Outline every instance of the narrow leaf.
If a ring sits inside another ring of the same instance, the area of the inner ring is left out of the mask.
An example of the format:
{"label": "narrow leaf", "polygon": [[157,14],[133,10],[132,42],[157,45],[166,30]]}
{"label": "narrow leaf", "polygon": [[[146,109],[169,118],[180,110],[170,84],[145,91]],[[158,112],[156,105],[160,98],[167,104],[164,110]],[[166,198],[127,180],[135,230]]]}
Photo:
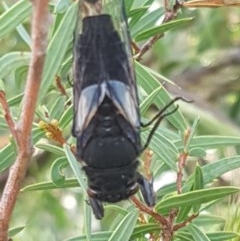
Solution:
{"label": "narrow leaf", "polygon": [[206,203],[217,199],[222,198],[228,195],[238,192],[240,189],[236,187],[219,187],[215,188],[211,188],[202,190],[198,190],[186,193],[168,197],[159,202],[155,207],[158,212],[163,213],[168,213],[171,209],[175,208],[179,208],[185,206],[192,206],[194,205]]}
{"label": "narrow leaf", "polygon": [[10,143],[8,144],[0,150],[0,173],[10,167],[14,162],[16,154],[15,152],[15,148],[13,143]]}
{"label": "narrow leaf", "polygon": [[36,144],[36,147],[40,149],[44,150],[57,155],[62,156],[64,155],[64,150],[62,148],[55,145],[50,144],[46,144],[40,143],[42,144]]}
{"label": "narrow leaf", "polygon": [[[138,83],[143,87],[145,91],[149,94],[154,90],[159,87],[160,84],[158,80],[144,68],[145,67],[137,62],[135,62],[136,71]],[[174,114],[166,117],[176,128],[183,132],[185,131],[186,127],[186,123],[182,115],[178,109]],[[166,90],[162,87],[158,97],[157,96],[154,102],[155,104],[159,109],[162,108],[172,100]],[[173,110],[174,107],[172,106],[173,107],[168,110],[169,111]]]}
{"label": "narrow leaf", "polygon": [[84,229],[86,236],[87,241],[90,241],[91,239],[91,221],[92,223],[91,214],[92,214],[90,205],[85,201],[84,204]]}
{"label": "narrow leaf", "polygon": [[162,86],[159,86],[158,88],[152,91],[153,92],[149,94],[145,100],[141,102],[140,107],[140,115],[143,116],[146,112],[150,106],[152,103],[153,105],[153,101],[159,94],[161,90]]}
{"label": "narrow leaf", "polygon": [[11,52],[6,54],[0,58],[0,79],[5,77],[11,73],[13,71],[22,66],[29,65],[31,54],[32,53],[26,52]]}
{"label": "narrow leaf", "polygon": [[73,39],[73,34],[76,24],[77,12],[78,6],[78,2],[74,2],[70,7],[64,16],[60,25],[55,33],[53,38],[50,43],[47,52],[43,75],[43,79],[39,94],[39,99],[42,99],[45,95],[54,79],[55,76],[59,70],[66,52],[72,39]]}
{"label": "narrow leaf", "polygon": [[163,23],[163,24],[157,27],[151,28],[144,31],[138,34],[135,38],[136,41],[142,41],[150,38],[156,35],[161,34],[169,30],[171,30],[178,27],[190,22],[191,20],[192,22],[193,18],[186,18],[184,19],[173,20],[173,21],[167,23]]}
{"label": "narrow leaf", "polygon": [[63,147],[64,150],[68,160],[73,172],[75,175],[79,183],[82,188],[84,195],[86,199],[88,198],[87,189],[87,185],[83,177],[84,177],[84,174],[82,170],[79,162],[77,161],[70,148],[67,144],[64,144]]}
{"label": "narrow leaf", "polygon": [[53,163],[50,170],[52,182],[57,186],[62,186],[65,182],[65,176],[63,172],[63,169],[67,167],[69,165],[67,160],[66,157],[59,157],[61,158],[57,158]]}
{"label": "narrow leaf", "polygon": [[16,227],[9,229],[8,234],[9,237],[12,237],[16,235],[22,231],[24,228],[25,230],[25,226],[18,226],[20,227]]}
{"label": "narrow leaf", "polygon": [[134,211],[128,213],[122,220],[118,226],[114,231],[108,240],[109,241],[110,241],[129,240],[131,236],[138,218],[138,210],[134,210]]}
{"label": "narrow leaf", "polygon": [[29,185],[21,189],[22,192],[27,191],[31,191],[48,190],[62,188],[70,188],[79,187],[79,183],[77,179],[73,178],[68,178],[70,179],[65,179],[64,183],[60,186],[57,186],[51,181],[40,182],[35,184]]}
{"label": "narrow leaf", "polygon": [[211,241],[207,236],[207,235],[202,232],[196,225],[190,224],[189,223],[188,228],[189,232],[191,233],[194,239],[194,241]]}
{"label": "narrow leaf", "polygon": [[13,30],[29,16],[31,16],[30,15],[32,11],[32,4],[27,0],[18,1],[18,2],[12,6],[0,16],[0,38],[1,38]]}

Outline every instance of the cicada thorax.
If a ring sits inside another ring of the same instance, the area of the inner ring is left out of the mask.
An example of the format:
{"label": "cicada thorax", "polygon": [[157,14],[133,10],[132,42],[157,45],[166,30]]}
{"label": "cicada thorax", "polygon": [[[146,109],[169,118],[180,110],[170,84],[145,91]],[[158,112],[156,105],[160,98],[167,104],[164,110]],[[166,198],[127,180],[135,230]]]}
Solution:
{"label": "cicada thorax", "polygon": [[102,169],[107,168],[113,168],[125,166],[129,165],[136,160],[141,150],[139,136],[137,130],[133,128],[129,122],[120,114],[114,104],[109,97],[105,96],[96,113],[84,131],[82,135],[77,144],[79,152],[79,156],[84,160],[86,164],[94,168],[98,168]]}

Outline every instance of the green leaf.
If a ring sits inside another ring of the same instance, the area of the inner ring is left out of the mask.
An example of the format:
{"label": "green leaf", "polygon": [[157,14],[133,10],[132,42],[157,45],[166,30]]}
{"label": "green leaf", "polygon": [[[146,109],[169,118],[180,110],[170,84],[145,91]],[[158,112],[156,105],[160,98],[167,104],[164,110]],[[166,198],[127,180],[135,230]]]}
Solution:
{"label": "green leaf", "polygon": [[201,157],[199,158],[206,156],[206,151],[202,148],[193,148],[189,150],[189,154],[187,155],[195,157]]}
{"label": "green leaf", "polygon": [[156,35],[161,34],[165,32],[184,25],[184,24],[188,23],[194,19],[192,18],[184,18],[186,19],[182,19],[174,20],[170,22],[164,23],[157,27],[151,28],[144,31],[140,33],[135,37],[135,41],[142,41],[150,38]]}
{"label": "green leaf", "polygon": [[18,2],[12,6],[0,16],[0,38],[1,38],[13,30],[28,17],[29,17],[32,11],[32,4],[27,0],[18,1]]}
{"label": "green leaf", "polygon": [[[206,236],[212,241],[226,241],[231,239],[234,238],[238,237],[238,234],[233,232],[214,232],[210,233],[206,233]],[[180,238],[181,241],[193,241],[193,239],[192,235],[186,232],[181,231],[177,231],[174,236],[178,238]]]}
{"label": "green leaf", "polygon": [[240,167],[240,156],[235,156],[233,157],[225,158],[220,160],[206,165],[202,167],[203,176],[204,182],[204,184],[206,184],[212,181],[216,178],[229,171],[236,169]]}
{"label": "green leaf", "polygon": [[159,8],[153,11],[149,12],[143,16],[137,21],[139,22],[134,22],[129,24],[131,32],[131,35],[135,41],[135,36],[139,34],[140,32],[152,27],[153,26],[156,24],[157,20],[161,18],[161,15],[162,17],[164,13],[164,9],[163,8]]}
{"label": "green leaf", "polygon": [[71,168],[77,179],[79,183],[82,188],[83,194],[84,192],[84,196],[87,200],[88,197],[87,190],[87,185],[83,177],[84,177],[84,174],[81,167],[79,162],[77,161],[70,148],[67,144],[64,144],[63,147],[64,150]]}
{"label": "green leaf", "polygon": [[[211,149],[223,146],[225,147],[229,145],[239,145],[240,141],[240,137],[226,136],[199,136],[193,138],[190,144],[190,148],[194,148],[196,147],[198,148]],[[181,140],[177,141],[174,142],[174,143],[180,150],[183,148],[183,144]]]}
{"label": "green leaf", "polygon": [[178,88],[179,88],[176,83],[175,83],[166,77],[164,76],[160,73],[159,73],[152,69],[146,66],[144,66],[145,70],[146,70],[155,77],[159,78],[161,81],[164,81],[164,84],[166,82],[177,87]]}
{"label": "green leaf", "polygon": [[8,100],[8,104],[9,106],[13,106],[19,104],[21,101],[23,97],[23,92],[22,94],[16,95],[12,98]]}
{"label": "green leaf", "polygon": [[[204,188],[204,182],[202,170],[200,166],[197,166],[195,171],[194,178],[193,190],[199,190]],[[198,213],[201,206],[202,205],[194,205],[193,207],[193,211],[194,213]]]}
{"label": "green leaf", "polygon": [[61,116],[64,110],[64,106],[66,99],[66,97],[64,96],[60,96],[54,101],[56,102],[52,103],[49,115],[50,115],[51,119],[56,119],[58,120]]}
{"label": "green leaf", "polygon": [[0,80],[0,91],[6,92],[5,91],[5,84],[1,78]]}
{"label": "green leaf", "polygon": [[[146,234],[154,232],[154,233],[158,233],[161,231],[160,228],[159,224],[145,224],[143,225],[139,225],[135,227],[132,235],[130,239],[128,240],[134,241],[138,238],[140,238],[144,236]],[[105,241],[109,239],[113,232],[107,231],[106,232],[92,233],[91,237],[91,241]],[[71,238],[64,241],[84,241],[86,240],[86,236],[84,235],[85,236],[80,236]],[[118,240],[120,241],[120,239]]]}
{"label": "green leaf", "polygon": [[194,239],[194,241],[211,241],[207,236],[207,235],[202,232],[196,225],[190,224],[189,223],[188,228],[189,232],[191,233]]}
{"label": "green leaf", "polygon": [[55,75],[57,75],[62,63],[66,52],[73,38],[73,33],[75,28],[77,15],[78,3],[79,2],[74,2],[76,3],[73,3],[64,16],[61,23],[58,28],[53,37],[48,47],[46,59],[44,67],[43,78],[39,94],[39,100],[41,100],[45,95],[54,79]]}
{"label": "green leaf", "polygon": [[[110,236],[111,236],[112,232],[108,231],[106,231],[104,232],[92,233],[91,236],[91,241],[107,241]],[[86,241],[86,236],[84,235],[85,236],[80,236],[71,238],[64,241]]]}
{"label": "green leaf", "polygon": [[236,238],[238,237],[239,239],[239,235],[238,233],[230,232],[213,232],[211,233],[207,233],[207,235],[211,241],[225,241]]}
{"label": "green leaf", "polygon": [[[151,74],[146,70],[144,66],[137,62],[135,62],[136,71],[138,84],[149,94],[154,90],[159,87],[160,84],[158,80]],[[170,122],[172,124],[179,130],[182,132],[184,132],[187,126],[185,121],[182,115],[178,109],[175,113],[166,117]],[[154,100],[155,105],[156,105],[159,109],[162,108],[166,105],[172,100],[166,90],[162,87],[158,97],[157,95],[155,102]],[[173,106],[167,110],[169,111],[169,112],[173,110],[174,106]]]}
{"label": "green leaf", "polygon": [[56,5],[55,10],[54,12],[59,13],[65,13],[71,4],[71,1],[69,0],[62,0],[58,1]]}
{"label": "green leaf", "polygon": [[[198,213],[201,206],[200,203],[199,205],[187,206],[185,206],[181,207],[178,213],[176,221],[179,223],[185,220],[193,207],[193,213]],[[195,176],[194,183],[192,189],[192,190],[196,190],[203,189],[204,185],[203,177],[201,167],[197,166],[195,171],[194,178]]]}
{"label": "green leaf", "polygon": [[[151,149],[157,157],[161,160],[168,166],[173,170],[177,171],[177,167],[176,163],[177,157],[178,152],[175,146],[164,136],[158,133],[154,133],[157,134],[153,136],[149,145]],[[141,135],[143,139],[143,143],[145,143],[147,139],[149,132],[142,132]]]}
{"label": "green leaf", "polygon": [[106,205],[105,207],[105,211],[110,210],[115,211],[119,213],[124,216],[127,215],[128,212],[123,208],[119,206],[115,205],[113,205],[109,204],[111,205]]}
{"label": "green leaf", "polygon": [[134,10],[130,11],[129,15],[130,19],[129,25],[130,27],[135,25],[147,11],[149,7],[150,6],[144,6],[136,9],[132,9]]}
{"label": "green leaf", "polygon": [[40,149],[44,150],[57,155],[62,156],[64,155],[64,151],[61,147],[55,146],[57,145],[48,144],[38,143],[40,144],[36,144],[36,147]]}
{"label": "green leaf", "polygon": [[25,230],[25,226],[18,226],[20,227],[16,227],[9,229],[8,234],[9,237],[12,237],[16,235],[22,231],[24,228]]}
{"label": "green leaf", "polygon": [[68,166],[69,165],[67,160],[66,157],[59,157],[61,158],[57,158],[53,163],[50,170],[52,182],[57,186],[62,186],[65,182],[65,176],[62,170]]}
{"label": "green leaf", "polygon": [[9,75],[12,71],[14,71],[18,68],[22,66],[29,65],[31,54],[32,53],[26,52],[11,52],[6,54],[0,58],[0,79],[4,78]]}
{"label": "green leaf", "polygon": [[199,119],[200,121],[199,117],[197,118],[196,118],[191,128],[190,133],[187,139],[187,143],[186,141],[184,152],[187,153],[188,153],[189,147],[192,140],[195,134],[197,127],[199,123]]}
{"label": "green leaf", "polygon": [[[44,133],[38,126],[38,125],[35,124],[34,128],[32,130],[32,137],[33,143],[35,143],[39,141],[44,135]],[[36,125],[37,127],[35,127]]]}
{"label": "green leaf", "polygon": [[191,206],[184,206],[182,207],[181,207],[177,215],[176,222],[179,223],[185,220],[188,216],[188,215],[190,212],[192,208]]}
{"label": "green leaf", "polygon": [[159,235],[160,231],[161,233],[161,228],[159,224],[148,223],[150,224],[139,225],[135,227],[132,235],[130,239],[131,241],[135,241],[137,238],[141,238],[142,237],[146,234],[153,233],[153,232]]}
{"label": "green leaf", "polygon": [[71,104],[65,111],[61,117],[59,121],[59,127],[62,129],[66,128],[67,125],[72,121],[73,117],[73,107]]}
{"label": "green leaf", "polygon": [[192,221],[195,225],[203,227],[211,226],[210,227],[214,225],[224,225],[225,223],[225,219],[221,217],[213,215],[207,214],[200,214],[199,216]]}
{"label": "green leaf", "polygon": [[40,182],[35,184],[29,185],[21,189],[22,192],[27,191],[34,191],[47,190],[63,188],[70,188],[79,187],[79,184],[77,179],[73,178],[68,178],[70,179],[65,179],[65,181],[61,186],[57,186],[51,181]]}
{"label": "green leaf", "polygon": [[8,144],[0,150],[0,172],[4,171],[5,170],[11,166],[14,162],[16,155],[15,151],[15,147],[13,143],[10,143]]}
{"label": "green leaf", "polygon": [[152,106],[153,101],[159,94],[161,90],[162,86],[159,86],[158,88],[152,91],[152,93],[150,93],[144,101],[142,101],[139,107],[140,107],[140,115],[143,116],[146,112],[150,106],[151,104]]}
{"label": "green leaf", "polygon": [[[225,173],[232,170],[236,169],[240,167],[240,156],[234,156],[236,157],[231,157],[222,159],[212,163],[206,165],[202,167],[202,169],[204,184],[205,185],[209,183],[215,179],[219,177]],[[184,192],[190,189],[193,182],[193,175],[191,175],[188,179],[183,186],[183,190]]]}
{"label": "green leaf", "polygon": [[86,235],[87,241],[90,241],[91,239],[91,214],[92,214],[90,205],[85,201],[84,204],[84,230]]}
{"label": "green leaf", "polygon": [[[27,31],[25,29],[22,24],[19,24],[16,28],[19,34],[22,38],[28,45],[31,49],[32,43],[31,38]],[[9,9],[8,5],[3,1],[3,3],[2,1],[5,11]]]}
{"label": "green leaf", "polygon": [[195,171],[194,178],[193,190],[197,190],[205,188],[204,187],[204,180],[202,170],[203,169],[199,166],[197,166]]}
{"label": "green leaf", "polygon": [[129,240],[131,236],[134,229],[135,225],[136,224],[139,212],[138,210],[134,210],[134,211],[128,213],[122,220],[119,224],[117,228],[114,231],[108,240],[109,241],[110,241]]}
{"label": "green leaf", "polygon": [[240,189],[235,187],[219,187],[215,188],[211,188],[202,190],[198,190],[182,194],[176,195],[169,197],[167,197],[158,203],[155,208],[159,212],[164,214],[169,212],[171,209],[175,208],[179,208],[185,206],[192,206],[194,205],[206,203],[217,199],[222,198],[228,195],[238,192]]}
{"label": "green leaf", "polygon": [[135,0],[125,0],[124,3],[125,8],[127,16],[128,14],[129,16],[129,13]]}

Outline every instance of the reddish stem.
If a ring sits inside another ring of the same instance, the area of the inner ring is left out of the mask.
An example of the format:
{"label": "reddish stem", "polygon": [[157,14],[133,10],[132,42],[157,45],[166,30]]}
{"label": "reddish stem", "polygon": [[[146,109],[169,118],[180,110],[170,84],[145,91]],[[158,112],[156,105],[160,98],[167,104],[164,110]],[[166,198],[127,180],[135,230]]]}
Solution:
{"label": "reddish stem", "polygon": [[176,230],[180,229],[184,227],[194,219],[197,217],[198,217],[199,214],[194,214],[192,215],[184,221],[181,223],[174,225],[173,230],[174,231],[178,231]]}
{"label": "reddish stem", "polygon": [[165,218],[159,214],[155,212],[149,207],[148,207],[143,203],[140,201],[134,196],[133,196],[130,198],[133,203],[142,211],[148,214],[154,218],[154,219],[160,223],[165,226],[168,226],[169,224]]}
{"label": "reddish stem", "polygon": [[[37,100],[37,95],[40,86],[47,44],[47,36],[49,23],[48,19],[48,0],[33,0],[32,33],[33,46],[32,47],[32,56],[25,89],[21,114],[18,125],[17,124],[16,134],[18,142],[18,154],[15,162],[10,169],[8,179],[2,194],[0,205],[0,241],[7,241],[9,223],[23,179],[24,179],[28,164],[32,154],[33,150],[31,139],[32,124]],[[11,122],[9,127],[12,132],[13,125]]]}
{"label": "reddish stem", "polygon": [[[136,60],[139,61],[141,60],[143,55],[149,50],[151,49],[156,42],[157,41],[164,36],[164,33],[161,33],[154,36],[143,45],[142,48],[137,47],[136,43],[135,45],[134,43],[135,49],[139,49],[139,50],[136,55]],[[162,24],[165,23],[169,22],[173,20],[177,17],[177,13],[178,11],[182,6],[183,5],[179,3],[178,0],[176,0],[175,5],[174,3],[173,9],[169,9],[169,7],[168,0],[164,0],[165,12],[165,16],[163,20]]]}
{"label": "reddish stem", "polygon": [[15,123],[11,115],[10,111],[6,98],[5,93],[2,91],[0,91],[0,102],[2,106],[5,113],[4,116],[7,123],[9,127],[10,131],[17,142],[18,142],[17,138],[16,127]]}

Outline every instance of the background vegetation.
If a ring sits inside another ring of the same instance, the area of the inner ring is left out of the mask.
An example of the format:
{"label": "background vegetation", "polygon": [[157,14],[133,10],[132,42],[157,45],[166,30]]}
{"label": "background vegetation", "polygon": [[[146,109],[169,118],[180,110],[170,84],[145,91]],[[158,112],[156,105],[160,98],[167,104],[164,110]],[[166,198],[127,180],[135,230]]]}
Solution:
{"label": "background vegetation", "polygon": [[[195,101],[191,104],[179,103],[180,109],[161,124],[150,146],[153,152],[152,169],[156,183],[157,201],[156,210],[163,215],[168,215],[170,209],[180,208],[174,224],[182,222],[193,214],[200,213],[193,222],[175,233],[174,240],[240,240],[237,234],[240,230],[238,200],[238,195],[223,199],[226,195],[237,192],[237,188],[223,186],[239,186],[240,146],[240,111],[240,70],[239,66],[240,56],[239,40],[240,36],[240,9],[227,7],[215,9],[192,9],[182,8],[178,13],[177,21],[157,29],[157,34],[164,30],[165,34],[143,58],[140,63],[135,63],[140,96],[142,117],[148,118],[159,108],[168,103],[173,96],[182,96]],[[137,221],[138,213],[134,205],[129,200],[116,205],[106,205],[105,217],[100,223],[91,217],[89,208],[84,197],[84,187],[80,188],[72,168],[79,179],[79,174],[77,170],[68,166],[75,162],[68,148],[59,146],[56,142],[45,136],[46,132],[37,126],[40,120],[50,124],[52,120],[57,120],[64,137],[70,145],[75,143],[71,136],[72,114],[72,88],[70,84],[72,80],[71,70],[72,62],[72,34],[75,26],[76,14],[76,4],[69,0],[51,1],[49,6],[51,17],[48,50],[33,130],[34,154],[11,220],[11,235],[17,233],[13,240],[87,240],[91,228],[93,233],[103,231],[92,235],[92,240],[129,240],[150,240],[149,233],[159,237],[160,227],[149,215],[145,217],[146,224]],[[12,115],[17,120],[20,113],[31,50],[30,26],[32,8],[29,0],[16,1],[5,0],[1,2],[0,31],[0,88],[5,91]],[[154,34],[153,26],[159,26],[164,15],[163,1],[153,0],[127,0],[127,13],[129,17],[130,31],[134,41],[140,45]],[[13,139],[9,138],[9,131],[0,109],[0,194],[7,180],[9,167],[14,162],[17,150]],[[176,164],[180,156],[188,152],[184,178],[183,191],[187,196],[176,195],[176,172],[178,168]],[[55,79],[60,80],[67,93],[62,93]],[[143,143],[150,130],[143,130]],[[184,146],[184,137],[187,142]]]}

